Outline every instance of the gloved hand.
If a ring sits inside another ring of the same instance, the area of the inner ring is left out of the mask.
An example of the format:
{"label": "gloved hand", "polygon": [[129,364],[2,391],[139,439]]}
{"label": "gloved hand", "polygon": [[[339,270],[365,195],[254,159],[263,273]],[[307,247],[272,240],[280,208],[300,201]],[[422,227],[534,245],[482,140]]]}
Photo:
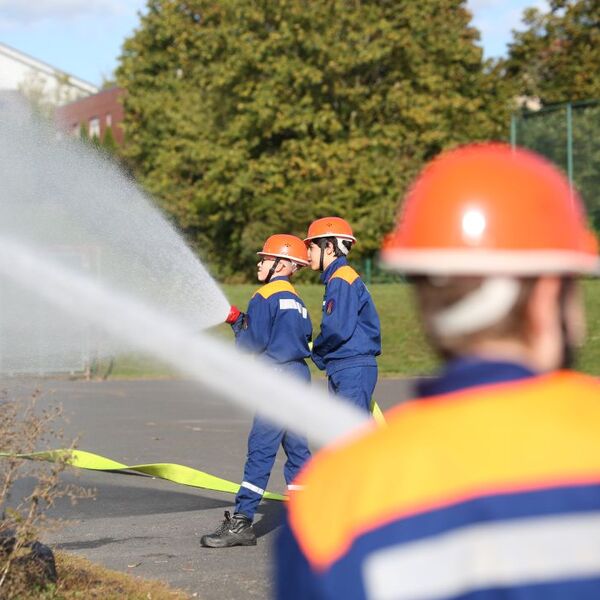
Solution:
{"label": "gloved hand", "polygon": [[236,306],[232,305],[230,309],[229,313],[225,321],[226,323],[231,324],[235,323],[241,314],[241,312]]}

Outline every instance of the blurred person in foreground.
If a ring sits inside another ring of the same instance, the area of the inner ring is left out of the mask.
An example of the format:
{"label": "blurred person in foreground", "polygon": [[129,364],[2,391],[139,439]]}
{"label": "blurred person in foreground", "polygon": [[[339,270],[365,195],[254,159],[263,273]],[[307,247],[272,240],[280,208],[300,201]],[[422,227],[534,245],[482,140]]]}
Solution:
{"label": "blurred person in foreground", "polygon": [[[305,305],[289,280],[297,270],[308,265],[307,249],[301,239],[289,234],[275,234],[267,239],[261,251],[257,252],[260,257],[257,266],[257,278],[263,285],[253,294],[245,314],[233,305],[226,320],[232,327],[238,347],[263,357],[272,363],[275,369],[310,383],[310,372],[306,360],[310,355],[309,343],[312,337],[312,325]],[[255,416],[248,440],[248,449],[242,483],[236,496],[233,516],[226,510],[224,520],[214,533],[202,536],[200,545],[215,548],[256,545],[256,536],[252,525],[255,513],[264,494],[279,447],[283,446],[287,459],[283,469],[288,489],[293,489],[293,481],[300,469],[311,456],[306,437],[284,429],[259,416]]]}
{"label": "blurred person in foreground", "polygon": [[570,369],[574,348],[584,340],[584,314],[578,276],[598,272],[597,242],[587,228],[581,201],[564,176],[552,165],[533,153],[499,144],[469,145],[443,154],[426,166],[409,192],[395,230],[384,245],[381,258],[388,267],[410,275],[423,325],[431,344],[445,362],[439,375],[421,384],[419,397],[386,413],[387,428],[368,427],[316,455],[296,481],[306,489],[291,495],[286,522],[277,545],[277,598],[468,599],[600,599],[600,382]]}

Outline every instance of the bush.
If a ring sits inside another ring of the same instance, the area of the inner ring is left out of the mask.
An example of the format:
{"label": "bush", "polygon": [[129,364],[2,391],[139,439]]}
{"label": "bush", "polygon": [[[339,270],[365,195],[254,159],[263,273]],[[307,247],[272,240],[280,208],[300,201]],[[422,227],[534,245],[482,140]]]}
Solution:
{"label": "bush", "polygon": [[[77,486],[61,484],[60,477],[68,459],[68,453],[54,457],[52,461],[29,461],[21,457],[57,445],[64,445],[62,432],[56,428],[62,413],[60,406],[38,411],[37,404],[38,391],[26,403],[0,398],[0,435],[2,456],[0,460],[0,599],[38,597],[39,590],[56,577],[50,551],[36,540],[41,530],[51,525],[46,513],[58,498],[68,496],[72,501],[91,494]],[[16,482],[25,478],[33,482],[32,490],[22,497],[12,497]]]}

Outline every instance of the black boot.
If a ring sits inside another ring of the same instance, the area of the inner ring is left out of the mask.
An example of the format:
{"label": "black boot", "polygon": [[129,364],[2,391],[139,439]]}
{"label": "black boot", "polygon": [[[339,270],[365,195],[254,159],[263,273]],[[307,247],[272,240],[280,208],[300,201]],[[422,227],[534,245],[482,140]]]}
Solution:
{"label": "black boot", "polygon": [[232,518],[229,511],[225,511],[224,516],[224,520],[215,533],[202,536],[201,541],[201,545],[205,547],[219,548],[237,546],[251,546],[256,545],[256,536],[253,529],[251,520],[243,514],[239,513],[235,513]]}

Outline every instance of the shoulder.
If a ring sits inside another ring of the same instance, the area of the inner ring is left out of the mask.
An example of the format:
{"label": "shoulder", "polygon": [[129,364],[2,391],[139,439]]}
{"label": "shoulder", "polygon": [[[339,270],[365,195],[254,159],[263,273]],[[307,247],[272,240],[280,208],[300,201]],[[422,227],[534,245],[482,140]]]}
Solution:
{"label": "shoulder", "polygon": [[283,293],[293,294],[295,296],[299,296],[292,284],[288,281],[282,280],[277,280],[264,285],[256,291],[252,298],[259,296],[265,299],[268,299],[276,294]]}
{"label": "shoulder", "polygon": [[326,568],[340,558],[360,535],[396,520],[405,520],[483,495],[508,492],[545,486],[549,482],[581,478],[583,473],[596,476],[600,470],[600,438],[596,435],[600,424],[600,384],[591,378],[571,372],[561,372],[517,382],[475,388],[425,400],[412,401],[386,413],[387,426],[379,428],[372,426],[344,444],[317,454],[297,480],[305,489],[291,497],[289,505],[290,524],[304,553],[316,568]]}
{"label": "shoulder", "polygon": [[361,280],[359,275],[351,266],[345,265],[335,271],[332,275],[329,281],[330,282],[337,280],[343,281],[351,285],[357,280]]}

